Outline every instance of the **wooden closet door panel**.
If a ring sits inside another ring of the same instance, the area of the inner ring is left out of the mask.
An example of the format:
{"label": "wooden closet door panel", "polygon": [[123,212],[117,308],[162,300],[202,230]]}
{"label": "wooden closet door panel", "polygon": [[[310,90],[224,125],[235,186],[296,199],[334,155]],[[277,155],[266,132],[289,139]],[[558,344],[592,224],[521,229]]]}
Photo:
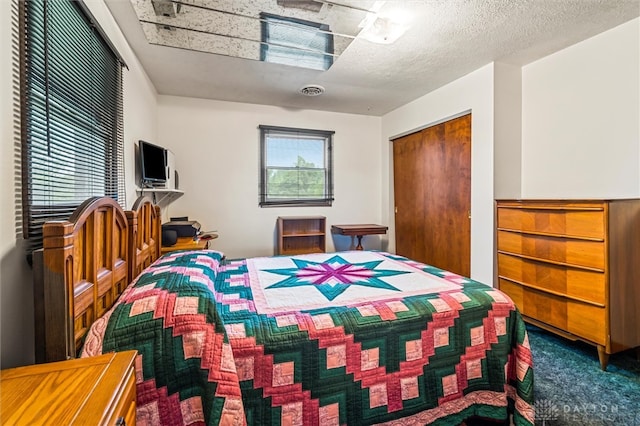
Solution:
{"label": "wooden closet door panel", "polygon": [[471,163],[471,115],[466,115],[404,137],[394,141],[394,182],[396,214],[396,252],[400,254],[464,276],[470,276],[470,223],[471,183],[470,179]]}
{"label": "wooden closet door panel", "polygon": [[395,212],[396,246],[396,253],[417,260],[423,261],[424,255],[420,250],[423,250],[421,233],[423,232],[423,226],[418,218],[424,217],[424,192],[425,170],[422,164],[423,151],[422,142],[422,134],[418,132],[406,136],[393,142]]}

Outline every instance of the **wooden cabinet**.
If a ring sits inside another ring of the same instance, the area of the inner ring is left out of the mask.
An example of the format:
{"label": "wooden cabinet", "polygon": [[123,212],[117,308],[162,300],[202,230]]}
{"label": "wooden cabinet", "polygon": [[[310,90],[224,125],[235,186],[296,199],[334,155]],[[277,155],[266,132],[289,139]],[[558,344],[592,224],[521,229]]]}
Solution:
{"label": "wooden cabinet", "polygon": [[39,424],[72,425],[136,425],[136,389],[134,364],[137,351],[128,351],[86,358],[7,369],[0,372],[0,404],[2,408],[0,415],[0,424],[31,425]]}
{"label": "wooden cabinet", "polygon": [[515,201],[499,200],[497,204],[497,271],[499,288],[512,298],[527,321],[568,338],[581,340],[597,346],[601,367],[606,370],[609,354],[640,346],[640,274],[640,200],[519,200]]}
{"label": "wooden cabinet", "polygon": [[278,217],[277,224],[277,240],[276,255],[291,255],[326,252],[326,218],[323,216],[288,216],[286,217]]}

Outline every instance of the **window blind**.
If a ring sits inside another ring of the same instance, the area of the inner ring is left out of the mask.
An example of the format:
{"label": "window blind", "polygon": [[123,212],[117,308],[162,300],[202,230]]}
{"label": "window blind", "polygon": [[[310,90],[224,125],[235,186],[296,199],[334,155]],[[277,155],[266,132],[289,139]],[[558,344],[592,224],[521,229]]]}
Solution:
{"label": "window blind", "polygon": [[110,196],[125,207],[125,192],[123,146],[122,62],[84,5],[80,2],[68,0],[30,0],[21,3],[22,60],[22,163],[23,233],[28,242],[28,252],[42,246],[42,225],[49,220],[65,220],[86,199],[93,196]]}

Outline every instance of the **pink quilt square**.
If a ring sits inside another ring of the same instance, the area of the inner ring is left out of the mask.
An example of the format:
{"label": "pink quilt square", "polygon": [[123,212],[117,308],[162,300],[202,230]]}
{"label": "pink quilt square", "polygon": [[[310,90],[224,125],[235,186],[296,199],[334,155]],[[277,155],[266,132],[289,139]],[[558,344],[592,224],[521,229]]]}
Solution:
{"label": "pink quilt square", "polygon": [[140,299],[136,300],[132,303],[130,313],[130,317],[142,314],[147,312],[151,312],[155,311],[157,303],[157,296],[150,296]]}
{"label": "pink quilt square", "polygon": [[330,314],[322,314],[318,315],[311,316],[316,329],[325,329],[334,327],[335,325],[332,318]]}
{"label": "pink quilt square", "polygon": [[246,357],[242,358],[236,358],[236,367],[239,380],[241,381],[254,379],[254,357]]}
{"label": "pink quilt square", "polygon": [[409,309],[403,302],[399,301],[391,301],[386,303],[390,310],[395,313],[408,311]]}
{"label": "pink quilt square", "polygon": [[438,347],[447,346],[449,343],[449,332],[448,328],[439,328],[434,330],[434,347]]}
{"label": "pink quilt square", "polygon": [[374,407],[384,406],[388,404],[387,390],[386,383],[382,383],[371,386],[369,391],[370,397],[370,408],[376,408]]}
{"label": "pink quilt square", "polygon": [[182,418],[185,424],[192,424],[198,422],[204,422],[204,415],[202,406],[202,402],[200,397],[192,397],[187,399],[180,402],[180,409],[182,414]]}
{"label": "pink quilt square", "polygon": [[286,363],[273,364],[273,377],[272,384],[274,387],[279,386],[289,385],[294,383],[294,362],[284,362]]}
{"label": "pink quilt square", "polygon": [[280,315],[275,317],[276,323],[279,327],[284,327],[288,326],[295,325],[297,324],[297,320],[295,315],[291,314],[287,315]]}
{"label": "pink quilt square", "polygon": [[444,396],[452,395],[458,392],[457,374],[453,374],[448,376],[444,376],[442,379],[443,392]]}
{"label": "pink quilt square", "polygon": [[436,299],[429,299],[429,303],[435,308],[437,312],[444,312],[451,311],[451,307],[447,304],[447,302],[439,298],[434,298]]}
{"label": "pink quilt square", "polygon": [[419,392],[418,381],[417,377],[412,377],[408,378],[404,378],[400,380],[401,388],[401,396],[402,400],[406,400],[415,398],[419,396]]}
{"label": "pink quilt square", "polygon": [[365,305],[363,306],[358,306],[357,309],[363,317],[376,316],[380,315],[376,308],[374,306],[370,305]]}
{"label": "pink quilt square", "polygon": [[178,316],[179,315],[198,314],[198,297],[177,297],[176,300],[174,310],[174,315]]}
{"label": "pink quilt square", "polygon": [[327,348],[327,369],[336,368],[346,366],[346,345],[341,345],[331,346]]}
{"label": "pink quilt square", "polygon": [[190,333],[189,333],[182,336],[183,348],[185,358],[202,358],[203,345],[205,337],[205,331],[195,331]]}
{"label": "pink quilt square", "polygon": [[303,404],[300,402],[286,404],[282,406],[281,423],[282,426],[303,426],[303,417],[302,412]]}
{"label": "pink quilt square", "polygon": [[506,333],[506,318],[504,317],[495,317],[494,320],[495,325],[496,333],[498,336],[505,335]]}
{"label": "pink quilt square", "polygon": [[234,324],[229,324],[225,325],[225,329],[226,329],[228,337],[233,338],[242,338],[246,337],[246,332],[244,323],[232,323]]}
{"label": "pink quilt square", "polygon": [[479,326],[470,329],[470,336],[471,346],[476,346],[484,344],[484,326]]}
{"label": "pink quilt square", "polygon": [[339,425],[339,403],[335,403],[325,406],[319,407],[319,424],[322,426],[335,426]]}
{"label": "pink quilt square", "polygon": [[481,378],[482,376],[481,360],[480,359],[476,359],[474,360],[468,360],[466,363],[467,379],[472,379]]}
{"label": "pink quilt square", "polygon": [[411,361],[418,360],[422,358],[422,340],[418,339],[418,340],[407,341],[405,345],[406,355],[406,360]]}
{"label": "pink quilt square", "polygon": [[379,366],[379,348],[373,348],[371,349],[363,350],[361,354],[361,370],[364,371],[374,369]]}

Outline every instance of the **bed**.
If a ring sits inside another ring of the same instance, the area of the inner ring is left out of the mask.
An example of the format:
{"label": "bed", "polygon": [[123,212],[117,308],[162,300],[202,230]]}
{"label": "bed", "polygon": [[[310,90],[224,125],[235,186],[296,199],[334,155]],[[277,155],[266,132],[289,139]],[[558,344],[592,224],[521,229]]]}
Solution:
{"label": "bed", "polygon": [[[73,327],[74,341],[66,344],[74,355],[91,356],[114,351],[137,350],[137,424],[310,424],[448,424],[533,424],[533,365],[525,326],[512,301],[500,291],[463,277],[386,252],[356,251],[229,260],[213,250],[172,252],[159,258],[138,243],[117,258],[129,265],[128,284],[115,299],[120,286],[112,287],[112,296],[99,298],[99,307],[94,316],[78,316],[76,307],[72,319],[66,318],[62,329]],[[123,215],[137,218],[137,224],[126,222],[126,241],[140,241],[141,223],[160,228],[158,223],[145,218],[155,210],[149,206]],[[60,281],[73,288],[79,287],[75,278],[63,278],[75,268],[68,266],[53,274],[44,272],[44,288]],[[82,249],[73,244],[66,248],[79,263]],[[119,207],[112,205],[114,217],[120,217]],[[66,226],[80,230],[86,223]],[[61,291],[65,285],[59,285],[49,293]],[[121,234],[115,242],[123,247]],[[50,248],[45,244],[45,259]]]}

